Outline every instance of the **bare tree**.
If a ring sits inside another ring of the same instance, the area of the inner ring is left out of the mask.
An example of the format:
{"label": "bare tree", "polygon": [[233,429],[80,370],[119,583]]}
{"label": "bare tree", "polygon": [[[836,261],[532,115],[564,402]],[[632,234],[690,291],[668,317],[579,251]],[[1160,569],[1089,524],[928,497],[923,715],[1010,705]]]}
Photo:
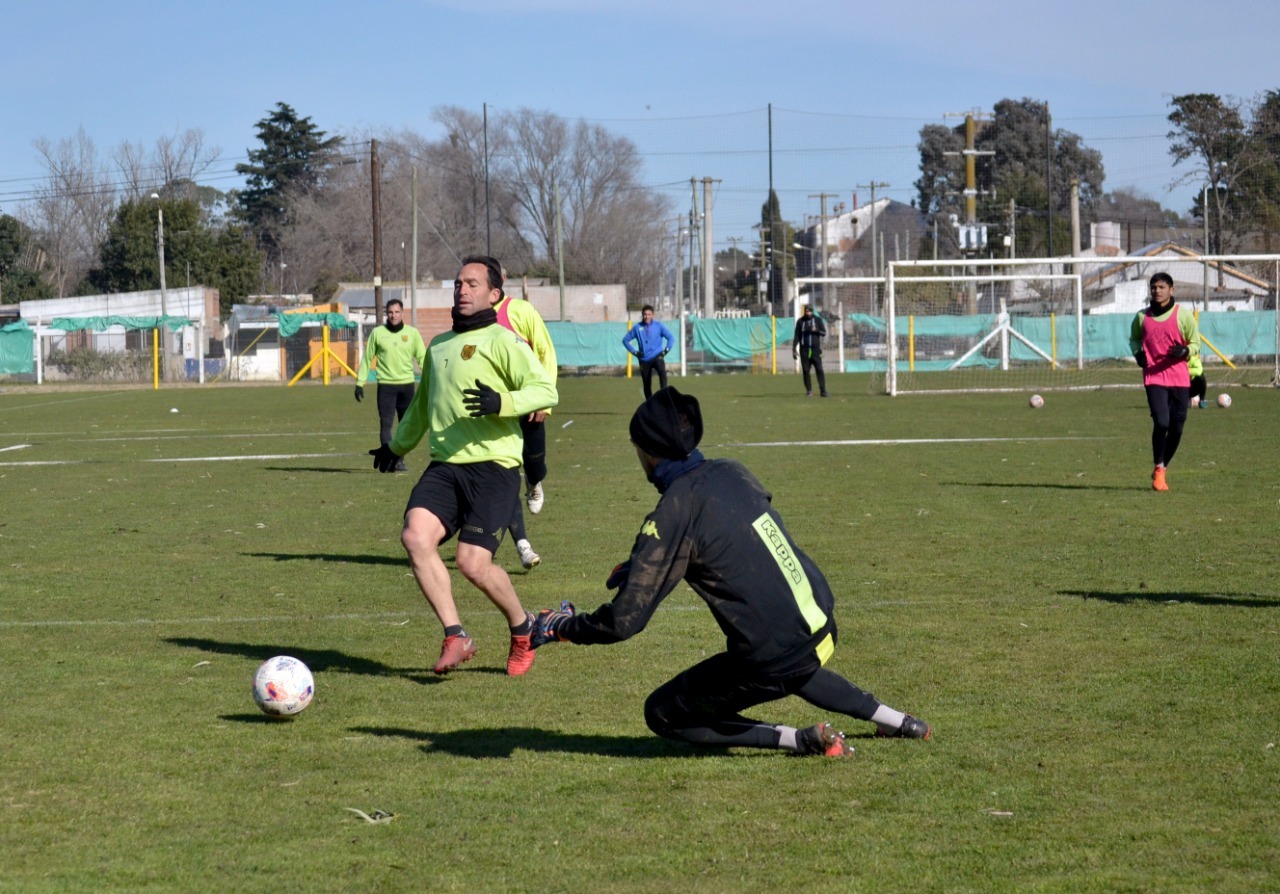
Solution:
{"label": "bare tree", "polygon": [[512,192],[524,214],[524,222],[548,270],[557,262],[557,225],[563,249],[566,278],[573,282],[623,282],[636,296],[654,295],[659,281],[652,253],[665,231],[664,222],[669,215],[668,199],[639,185],[642,162],[634,143],[581,121],[574,124],[549,113],[524,109],[502,116],[500,126],[506,133],[506,154],[497,160],[498,179]]}
{"label": "bare tree", "polygon": [[169,198],[199,200],[196,181],[212,167],[221,153],[220,147],[206,146],[203,130],[196,128],[190,128],[180,133],[158,137],[150,154],[139,144],[126,142],[120,144],[112,154],[112,160],[119,174],[118,190],[121,200],[138,201],[157,191]]}
{"label": "bare tree", "polygon": [[47,266],[40,271],[59,296],[63,296],[82,279],[95,262],[98,248],[105,236],[116,201],[114,187],[98,159],[93,141],[81,127],[74,139],[64,139],[55,144],[43,137],[33,143],[48,173],[48,179],[36,191],[35,198],[20,209],[23,222],[35,231],[47,258]]}

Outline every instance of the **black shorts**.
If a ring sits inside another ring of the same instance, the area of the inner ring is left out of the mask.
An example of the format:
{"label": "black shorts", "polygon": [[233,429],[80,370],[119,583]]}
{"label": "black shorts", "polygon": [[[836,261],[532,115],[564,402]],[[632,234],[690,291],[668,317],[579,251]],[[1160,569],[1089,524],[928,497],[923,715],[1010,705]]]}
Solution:
{"label": "black shorts", "polygon": [[494,462],[463,464],[432,462],[412,490],[405,511],[421,507],[436,516],[445,527],[445,542],[457,532],[459,542],[480,546],[492,552],[496,551],[511,519],[512,507],[519,498],[520,476],[518,469],[509,469]]}

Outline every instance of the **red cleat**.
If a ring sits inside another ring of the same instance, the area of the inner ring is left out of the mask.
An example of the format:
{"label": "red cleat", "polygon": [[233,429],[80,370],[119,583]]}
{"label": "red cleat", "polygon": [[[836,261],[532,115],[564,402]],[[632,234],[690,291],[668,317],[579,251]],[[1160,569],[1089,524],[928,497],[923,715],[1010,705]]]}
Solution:
{"label": "red cleat", "polygon": [[[507,676],[519,676],[525,674],[532,668],[536,655],[535,651],[531,645],[531,634],[512,635],[509,654],[507,661]],[[536,618],[529,612],[528,617],[531,626]]]}
{"label": "red cleat", "polygon": [[453,635],[445,638],[443,642],[440,657],[433,669],[435,674],[446,674],[476,655],[477,649],[471,637],[464,635]]}

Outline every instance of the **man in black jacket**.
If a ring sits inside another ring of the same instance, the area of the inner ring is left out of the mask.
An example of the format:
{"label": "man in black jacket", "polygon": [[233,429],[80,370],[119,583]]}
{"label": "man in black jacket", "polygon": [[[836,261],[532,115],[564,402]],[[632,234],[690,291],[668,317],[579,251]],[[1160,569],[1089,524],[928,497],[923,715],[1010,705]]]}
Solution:
{"label": "man in black jacket", "polygon": [[812,397],[811,367],[816,373],[820,395],[824,398],[828,397],[822,359],[822,340],[826,334],[825,322],[814,313],[812,305],[806,304],[803,309],[801,317],[796,322],[793,334],[793,354],[800,362],[807,396]]}
{"label": "man in black jacket", "polygon": [[657,735],[701,745],[752,747],[837,756],[852,754],[843,734],[826,722],[802,730],[743,717],[740,711],[793,694],[821,708],[875,723],[879,735],[929,739],[929,724],[884,705],[824,665],[833,653],[837,637],[833,594],[821,571],[793,542],[763,485],[741,464],[732,460],[706,460],[696,448],[703,431],[698,400],[669,386],[653,394],[634,413],[629,430],[643,470],[662,495],[656,508],[645,518],[628,561],[617,567],[605,586],[619,589],[613,599],[590,614],[576,614],[568,603],[539,615],[531,643],[535,648],[553,640],[587,645],[621,642],[642,631],[661,602],[683,579],[706,602],[727,638],[727,650],[699,663],[653,691],[645,705],[645,721]]}

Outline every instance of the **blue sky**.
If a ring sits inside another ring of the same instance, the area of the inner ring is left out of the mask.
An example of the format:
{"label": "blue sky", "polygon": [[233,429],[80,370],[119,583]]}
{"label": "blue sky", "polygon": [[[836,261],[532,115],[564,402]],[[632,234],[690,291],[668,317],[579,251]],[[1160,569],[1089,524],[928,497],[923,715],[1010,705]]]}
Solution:
{"label": "blue sky", "polygon": [[[662,122],[764,110],[770,103],[788,110],[899,121],[909,134],[949,113],[988,108],[1000,98],[1049,100],[1055,126],[1082,133],[1104,134],[1109,119],[1151,136],[1150,150],[1112,159],[1105,137],[1098,140],[1108,172],[1107,190],[1129,186],[1182,211],[1198,186],[1168,191],[1175,174],[1161,143],[1170,97],[1191,91],[1245,97],[1280,87],[1280,67],[1273,62],[1280,17],[1277,0],[1224,0],[1213,7],[1181,0],[1156,5],[1099,0],[962,3],[933,0],[869,4],[840,0],[788,3],[753,0],[456,0],[311,0],[219,0],[201,4],[153,0],[17,0],[6,5],[0,39],[0,87],[5,115],[0,134],[0,212],[8,213],[44,174],[32,141],[65,139],[84,129],[103,157],[125,140],[150,148],[158,137],[197,127],[232,165],[256,144],[254,124],[282,100],[329,133],[406,128],[435,137],[430,112],[441,105],[510,110],[527,107],[590,120],[627,133],[679,132]],[[717,242],[746,226],[765,196],[704,160],[697,167],[640,142],[648,182],[658,184],[706,176],[721,179]],[[810,171],[782,211],[794,221],[818,209],[800,206],[808,193],[848,194],[860,179],[890,181],[894,197],[909,202],[917,169],[904,162],[894,171]]]}

